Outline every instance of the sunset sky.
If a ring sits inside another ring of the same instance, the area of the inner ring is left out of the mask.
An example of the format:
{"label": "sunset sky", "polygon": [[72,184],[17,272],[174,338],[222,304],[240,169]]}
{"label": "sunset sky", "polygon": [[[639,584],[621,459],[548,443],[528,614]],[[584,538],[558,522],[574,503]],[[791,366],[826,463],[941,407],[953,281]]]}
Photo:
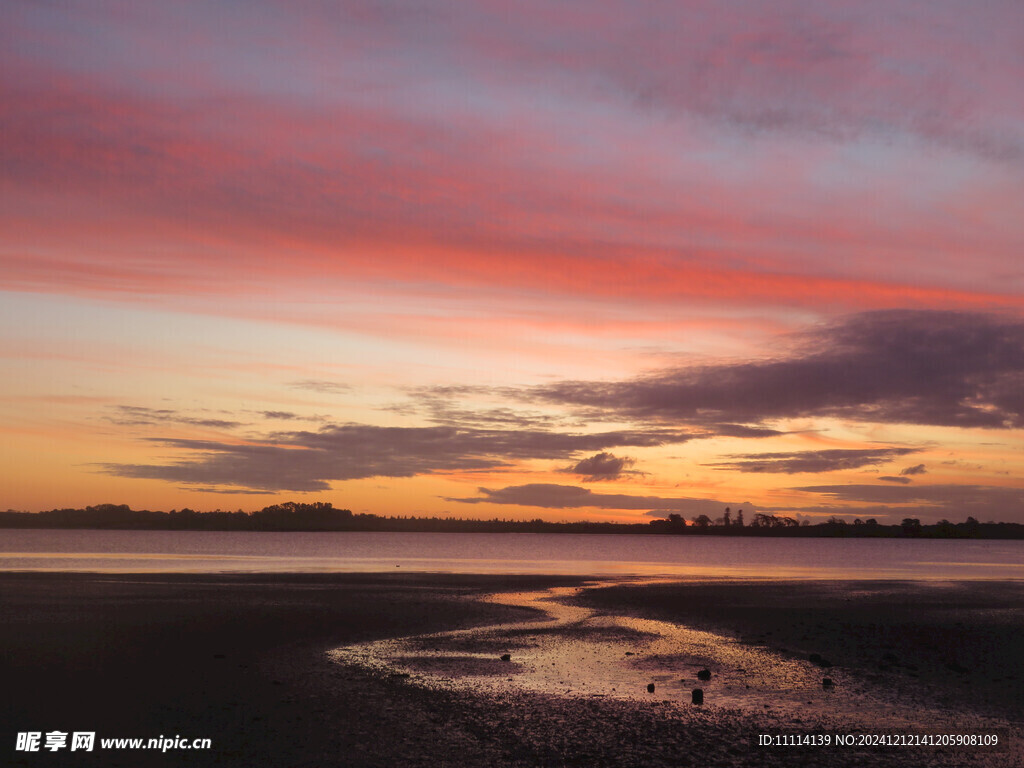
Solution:
{"label": "sunset sky", "polygon": [[139,508],[256,509],[281,500],[319,501],[374,514],[641,521],[668,514],[719,516],[725,507],[804,518],[1024,520],[1024,4],[1020,0],[568,2],[59,2],[7,0],[0,9],[0,509],[36,510],[112,502]]}

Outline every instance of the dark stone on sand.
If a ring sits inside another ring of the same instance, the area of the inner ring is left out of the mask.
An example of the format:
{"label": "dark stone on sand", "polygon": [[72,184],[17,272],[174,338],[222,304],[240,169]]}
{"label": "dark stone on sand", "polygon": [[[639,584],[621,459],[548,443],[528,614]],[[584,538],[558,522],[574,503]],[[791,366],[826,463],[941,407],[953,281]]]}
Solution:
{"label": "dark stone on sand", "polygon": [[822,681],[822,688],[831,688],[835,686],[834,682],[831,678],[825,677]]}
{"label": "dark stone on sand", "polygon": [[822,668],[829,668],[833,666],[832,662],[817,653],[811,653],[808,658],[811,662]]}
{"label": "dark stone on sand", "polygon": [[655,690],[655,684],[650,682],[647,686],[647,691],[652,694]]}
{"label": "dark stone on sand", "polygon": [[502,661],[507,662],[511,661],[511,655],[506,653],[500,657]]}
{"label": "dark stone on sand", "polygon": [[697,672],[697,676],[699,680],[703,681],[707,681],[711,679],[711,672],[706,667]]}
{"label": "dark stone on sand", "polygon": [[624,653],[626,656],[630,656],[635,655],[634,652],[628,651]]}
{"label": "dark stone on sand", "polygon": [[703,689],[698,688],[692,690],[692,703],[698,705],[703,704],[704,695],[703,693]]}

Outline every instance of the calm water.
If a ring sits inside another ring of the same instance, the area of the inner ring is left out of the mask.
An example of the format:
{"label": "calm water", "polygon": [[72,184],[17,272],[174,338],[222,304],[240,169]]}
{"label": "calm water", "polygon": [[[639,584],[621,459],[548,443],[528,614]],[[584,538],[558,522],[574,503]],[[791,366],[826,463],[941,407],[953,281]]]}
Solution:
{"label": "calm water", "polygon": [[181,572],[393,572],[397,570],[456,573],[557,574],[608,576],[648,576],[769,578],[1024,579],[1024,541],[859,540],[739,538],[695,536],[528,534],[357,533],[287,533],[35,530],[0,530],[0,571]]}

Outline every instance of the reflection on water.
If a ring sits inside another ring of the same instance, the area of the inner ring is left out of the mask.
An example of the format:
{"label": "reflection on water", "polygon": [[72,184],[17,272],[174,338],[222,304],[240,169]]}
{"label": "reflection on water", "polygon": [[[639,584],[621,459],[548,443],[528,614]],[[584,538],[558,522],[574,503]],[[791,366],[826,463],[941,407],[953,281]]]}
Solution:
{"label": "reflection on water", "polygon": [[[594,696],[627,699],[690,701],[692,689],[702,688],[707,704],[744,708],[797,708],[812,700],[818,705],[833,694],[823,688],[821,669],[742,644],[731,638],[667,622],[599,614],[591,609],[562,603],[560,599],[577,593],[575,588],[557,588],[545,591],[501,594],[490,597],[493,602],[545,611],[541,620],[381,641],[335,650],[333,658],[342,663],[354,663],[388,673],[408,675],[418,683],[431,687],[467,687],[495,694],[513,688],[563,696]],[[705,669],[712,673],[709,681],[698,680],[698,672]]]}
{"label": "reflection on water", "polygon": [[[495,696],[524,691],[569,698],[586,697],[690,704],[694,688],[703,690],[703,706],[772,714],[813,725],[816,719],[910,728],[915,723],[928,722],[932,728],[954,723],[950,714],[915,702],[896,702],[891,691],[878,691],[844,670],[828,668],[743,643],[734,638],[674,623],[607,614],[562,601],[578,592],[579,588],[556,588],[542,591],[495,594],[489,598],[492,602],[542,611],[541,619],[379,641],[335,649],[329,654],[336,663],[360,666],[385,675],[400,675],[416,685]],[[964,727],[962,714],[954,722]],[[697,678],[702,671],[709,679]]]}
{"label": "reflection on water", "polygon": [[700,536],[533,534],[345,533],[273,533],[184,531],[0,530],[0,570],[133,572],[386,572],[398,568],[425,572],[526,574],[533,573],[592,576],[715,577],[790,579],[1024,579],[1024,541],[860,540],[752,538]]}

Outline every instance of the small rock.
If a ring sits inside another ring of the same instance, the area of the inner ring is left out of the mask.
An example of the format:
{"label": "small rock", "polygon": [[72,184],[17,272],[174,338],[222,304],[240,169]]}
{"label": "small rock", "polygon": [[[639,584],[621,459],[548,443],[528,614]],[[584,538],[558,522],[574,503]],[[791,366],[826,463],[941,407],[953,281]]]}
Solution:
{"label": "small rock", "polygon": [[500,657],[502,661],[507,662],[511,661],[511,655],[507,653]]}
{"label": "small rock", "polygon": [[631,656],[635,655],[634,652],[628,651],[626,651],[625,654],[627,656]]}
{"label": "small rock", "polygon": [[699,680],[703,681],[707,681],[711,679],[711,672],[706,667],[697,672],[697,676]]}
{"label": "small rock", "polygon": [[704,697],[703,690],[699,688],[692,690],[692,703],[698,705],[703,704]]}
{"label": "small rock", "polygon": [[652,694],[655,690],[655,684],[650,682],[647,686],[647,691]]}
{"label": "small rock", "polygon": [[831,688],[835,686],[834,682],[831,678],[825,677],[822,681],[822,688]]}

